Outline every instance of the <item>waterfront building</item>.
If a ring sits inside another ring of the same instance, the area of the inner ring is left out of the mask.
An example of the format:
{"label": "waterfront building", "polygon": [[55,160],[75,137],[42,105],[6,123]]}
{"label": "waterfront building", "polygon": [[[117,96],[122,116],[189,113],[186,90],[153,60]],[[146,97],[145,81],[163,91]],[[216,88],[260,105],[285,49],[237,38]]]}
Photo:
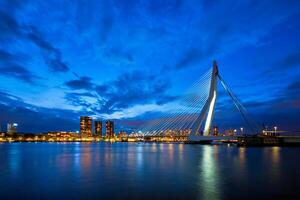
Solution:
{"label": "waterfront building", "polygon": [[106,132],[106,137],[110,138],[114,137],[114,122],[109,120],[107,121],[106,122],[106,131],[105,134]]}
{"label": "waterfront building", "polygon": [[236,132],[236,130],[234,129],[227,129],[229,130],[225,130],[225,135],[228,136],[234,136]]}
{"label": "waterfront building", "polygon": [[127,137],[127,135],[126,131],[121,130],[118,135],[119,138],[123,137]]}
{"label": "waterfront building", "polygon": [[85,116],[81,116],[80,119],[80,134],[85,137],[91,137],[92,135],[92,117]]}
{"label": "waterfront building", "polygon": [[10,134],[17,133],[17,129],[18,125],[17,123],[8,123],[7,126],[7,133]]}
{"label": "waterfront building", "polygon": [[95,121],[94,126],[94,135],[97,136],[102,136],[102,121]]}
{"label": "waterfront building", "polygon": [[219,127],[218,126],[214,126],[213,129],[213,134],[214,136],[218,136],[219,134]]}

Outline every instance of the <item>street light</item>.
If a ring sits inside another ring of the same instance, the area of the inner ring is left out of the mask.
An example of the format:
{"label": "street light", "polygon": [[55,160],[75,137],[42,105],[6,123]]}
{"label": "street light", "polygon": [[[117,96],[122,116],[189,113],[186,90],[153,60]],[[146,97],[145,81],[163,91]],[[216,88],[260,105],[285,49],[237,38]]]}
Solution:
{"label": "street light", "polygon": [[240,129],[241,131],[242,136],[243,134],[244,128],[242,127]]}
{"label": "street light", "polygon": [[274,126],[274,131],[276,136],[277,126]]}

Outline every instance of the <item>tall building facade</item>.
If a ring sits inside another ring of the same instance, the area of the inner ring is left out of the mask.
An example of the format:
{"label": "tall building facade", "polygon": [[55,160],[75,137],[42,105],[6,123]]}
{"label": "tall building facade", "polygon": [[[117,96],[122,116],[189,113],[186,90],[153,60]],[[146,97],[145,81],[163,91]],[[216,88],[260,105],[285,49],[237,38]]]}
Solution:
{"label": "tall building facade", "polygon": [[110,138],[114,137],[114,122],[112,121],[106,121],[106,130],[105,134],[106,132],[106,137]]}
{"label": "tall building facade", "polygon": [[218,136],[219,134],[219,127],[218,126],[214,126],[213,129],[213,134],[214,136]]}
{"label": "tall building facade", "polygon": [[18,123],[17,125],[17,123],[8,123],[7,126],[7,133],[12,134],[17,132]]}
{"label": "tall building facade", "polygon": [[85,137],[89,137],[92,136],[92,117],[85,116],[81,116],[80,119],[80,134]]}
{"label": "tall building facade", "polygon": [[95,136],[102,136],[102,121],[95,121],[94,126],[94,132]]}

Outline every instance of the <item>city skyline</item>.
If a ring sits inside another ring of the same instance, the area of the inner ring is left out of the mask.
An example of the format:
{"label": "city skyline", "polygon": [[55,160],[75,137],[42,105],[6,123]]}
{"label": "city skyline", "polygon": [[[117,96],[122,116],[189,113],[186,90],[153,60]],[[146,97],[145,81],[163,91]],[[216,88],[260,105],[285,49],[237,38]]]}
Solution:
{"label": "city skyline", "polygon": [[[300,129],[297,122],[300,115],[300,53],[298,36],[300,32],[299,26],[300,2],[271,1],[241,2],[233,7],[225,0],[213,5],[207,1],[169,1],[150,4],[146,1],[105,1],[100,4],[96,1],[79,1],[70,3],[66,1],[52,1],[48,3],[41,1],[16,1],[0,1],[0,107],[1,111],[0,124],[2,129],[9,123],[15,122],[21,125],[17,128],[22,132],[40,132],[52,130],[78,130],[79,116],[89,116],[102,121],[111,119],[117,122],[121,129],[138,127],[145,121],[169,110],[168,104],[179,96],[211,66],[212,60],[217,59],[221,74],[245,106],[258,122],[271,126],[277,125],[280,129],[291,131]],[[233,105],[225,96],[225,92],[220,91],[213,125],[226,128],[233,127],[240,127],[243,123],[238,113],[232,113]]]}

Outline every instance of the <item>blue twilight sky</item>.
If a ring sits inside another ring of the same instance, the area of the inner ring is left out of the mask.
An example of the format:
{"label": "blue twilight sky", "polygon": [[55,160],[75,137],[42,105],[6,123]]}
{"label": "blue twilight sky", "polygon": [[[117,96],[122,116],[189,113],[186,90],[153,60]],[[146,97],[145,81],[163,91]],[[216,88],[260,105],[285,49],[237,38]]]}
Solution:
{"label": "blue twilight sky", "polygon": [[[205,0],[76,0],[69,1],[56,0],[0,0],[0,123],[3,131],[7,122],[18,122],[20,131],[78,130],[80,115],[89,115],[99,119],[116,119],[118,128],[135,127],[154,113],[160,112],[164,106],[182,93],[205,72],[210,68],[213,58],[218,61],[221,75],[258,122],[271,126],[276,125],[285,130],[299,130],[300,106],[300,0],[255,0],[249,1],[221,0],[217,1]],[[225,92],[220,92],[214,123],[225,128],[241,126],[242,122],[239,115],[233,109],[232,103],[224,96]]]}

